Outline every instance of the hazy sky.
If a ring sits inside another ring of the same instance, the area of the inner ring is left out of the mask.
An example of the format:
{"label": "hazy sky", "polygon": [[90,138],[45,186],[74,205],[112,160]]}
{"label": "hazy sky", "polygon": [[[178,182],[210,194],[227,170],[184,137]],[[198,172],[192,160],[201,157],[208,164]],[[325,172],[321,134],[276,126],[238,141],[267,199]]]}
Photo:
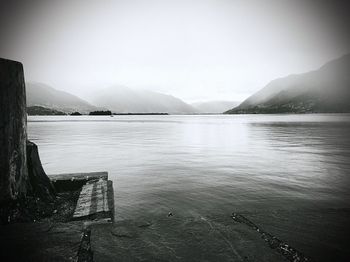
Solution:
{"label": "hazy sky", "polygon": [[272,79],[294,73],[301,73],[318,67],[327,61],[350,52],[349,19],[350,15],[349,6],[346,1],[300,0],[206,0],[197,1],[167,0],[67,1],[60,0],[54,1],[0,1],[0,56],[23,62],[27,81],[34,81],[46,83],[57,89],[65,90],[86,98],[95,90],[116,85],[147,89],[174,95],[188,102],[204,100],[242,100],[262,87]]}

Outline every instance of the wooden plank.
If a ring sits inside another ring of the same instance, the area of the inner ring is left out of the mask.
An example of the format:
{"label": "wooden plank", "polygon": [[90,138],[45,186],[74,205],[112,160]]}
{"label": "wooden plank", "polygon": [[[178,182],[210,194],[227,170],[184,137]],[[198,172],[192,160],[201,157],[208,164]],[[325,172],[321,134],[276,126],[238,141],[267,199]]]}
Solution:
{"label": "wooden plank", "polygon": [[83,186],[77,204],[73,217],[73,218],[77,219],[92,216],[103,213],[107,214],[111,217],[112,211],[110,208],[108,194],[108,181],[103,179],[93,182],[91,182]]}

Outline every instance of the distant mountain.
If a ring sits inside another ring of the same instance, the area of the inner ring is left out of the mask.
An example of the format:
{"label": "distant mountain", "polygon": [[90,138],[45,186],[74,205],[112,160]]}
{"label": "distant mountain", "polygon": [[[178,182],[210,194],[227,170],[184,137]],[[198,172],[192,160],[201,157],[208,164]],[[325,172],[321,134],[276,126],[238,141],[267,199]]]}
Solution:
{"label": "distant mountain", "polygon": [[191,106],[195,108],[200,113],[222,113],[230,109],[239,105],[239,102],[229,101],[207,101],[205,102],[200,102],[192,103]]}
{"label": "distant mountain", "polygon": [[194,108],[176,97],[155,92],[143,90],[136,90],[124,87],[116,86],[100,91],[96,92],[92,101],[95,105],[107,108],[111,110],[115,113],[161,113],[184,114],[193,113],[197,111]]}
{"label": "distant mountain", "polygon": [[327,63],[317,70],[303,74],[293,75],[271,81],[268,85],[247,99],[237,107],[225,112],[229,114],[250,113],[300,113],[333,112],[350,112],[350,54]]}
{"label": "distant mountain", "polygon": [[47,108],[40,106],[29,106],[31,107],[27,107],[27,114],[30,115],[65,115],[67,114],[61,111],[56,110]]}
{"label": "distant mountain", "polygon": [[26,83],[27,105],[28,107],[35,106],[40,106],[57,110],[62,111],[69,113],[74,111],[78,111],[83,113],[87,113],[91,111],[97,110],[97,108],[86,101],[78,97],[63,91],[57,90],[47,85],[40,83],[36,83],[30,82]]}

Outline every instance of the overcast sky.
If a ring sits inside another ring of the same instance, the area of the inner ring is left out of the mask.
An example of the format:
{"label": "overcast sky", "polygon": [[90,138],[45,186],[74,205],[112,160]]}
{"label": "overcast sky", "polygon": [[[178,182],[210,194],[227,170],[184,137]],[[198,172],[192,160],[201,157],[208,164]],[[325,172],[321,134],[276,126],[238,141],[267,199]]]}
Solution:
{"label": "overcast sky", "polygon": [[350,52],[349,21],[349,7],[340,1],[306,0],[216,0],[184,1],[180,0],[168,1],[164,0],[70,1],[1,1],[0,18],[1,35],[0,48],[0,56],[24,63],[26,80],[46,83],[57,89],[61,89],[86,98],[96,90],[116,85],[147,89],[173,95],[189,102],[205,100],[242,100],[262,87],[275,78],[291,74],[304,72],[318,67],[327,61]]}

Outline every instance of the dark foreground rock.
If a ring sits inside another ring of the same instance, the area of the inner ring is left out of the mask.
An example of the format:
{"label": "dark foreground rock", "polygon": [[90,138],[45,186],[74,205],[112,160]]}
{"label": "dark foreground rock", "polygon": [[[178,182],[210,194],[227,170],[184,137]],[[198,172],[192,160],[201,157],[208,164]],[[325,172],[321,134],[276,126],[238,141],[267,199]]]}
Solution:
{"label": "dark foreground rock", "polygon": [[31,187],[32,194],[37,197],[44,201],[52,202],[55,198],[55,190],[50,180],[46,174],[42,166],[40,159],[37,145],[30,141],[27,141],[27,149],[26,147],[27,155],[27,163],[29,180]]}
{"label": "dark foreground rock", "polygon": [[26,194],[20,198],[4,203],[0,206],[0,220],[1,224],[5,224],[17,222],[34,221],[51,215],[54,209],[54,206],[57,205],[55,188],[53,186],[50,180],[46,174],[41,164],[37,146],[33,143],[27,140],[26,154],[27,162],[26,160],[27,168],[25,169],[28,176],[26,188]]}
{"label": "dark foreground rock", "polygon": [[1,248],[0,257],[0,261],[31,261],[35,262],[46,261],[77,261],[78,252],[80,247],[83,230],[82,222],[58,223],[53,223],[46,221],[35,223],[18,223],[4,226],[0,226],[0,242]]}
{"label": "dark foreground rock", "polygon": [[80,191],[63,192],[57,198],[54,187],[42,167],[37,147],[34,143],[27,141],[26,124],[26,101],[23,68],[21,63],[0,58],[0,223],[0,261],[92,261],[92,253],[90,248],[90,236],[84,228],[82,222],[70,222],[73,214]]}
{"label": "dark foreground rock", "polygon": [[313,209],[285,210],[279,210],[266,212],[262,213],[258,212],[245,213],[244,216],[258,226],[262,233],[267,232],[275,237],[287,243],[290,246],[284,250],[289,251],[291,247],[295,248],[314,261],[323,262],[333,261],[342,262],[350,261],[350,249],[348,248],[350,239],[350,209],[330,208],[311,208]]}
{"label": "dark foreground rock", "polygon": [[12,201],[16,200],[26,195],[28,184],[28,179],[26,161],[26,141],[27,137],[26,130],[26,103],[23,67],[21,63],[0,58],[0,206],[7,205]]}

